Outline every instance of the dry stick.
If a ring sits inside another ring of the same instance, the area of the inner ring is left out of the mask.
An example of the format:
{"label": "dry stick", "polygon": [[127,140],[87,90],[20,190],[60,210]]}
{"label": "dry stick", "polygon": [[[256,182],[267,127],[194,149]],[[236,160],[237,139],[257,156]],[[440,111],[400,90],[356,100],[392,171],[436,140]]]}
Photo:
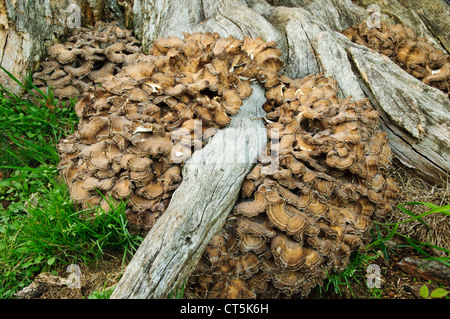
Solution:
{"label": "dry stick", "polygon": [[261,119],[265,114],[261,107],[265,101],[264,89],[258,84],[252,84],[253,94],[244,101],[238,114],[233,117],[229,127],[217,132],[204,148],[196,151],[183,167],[183,181],[174,193],[167,209],[148,233],[131,261],[113,293],[110,299],[135,299],[164,298],[185,279],[190,275],[195,268],[207,244],[223,226],[237,198],[244,179],[251,169],[267,142],[266,130]]}

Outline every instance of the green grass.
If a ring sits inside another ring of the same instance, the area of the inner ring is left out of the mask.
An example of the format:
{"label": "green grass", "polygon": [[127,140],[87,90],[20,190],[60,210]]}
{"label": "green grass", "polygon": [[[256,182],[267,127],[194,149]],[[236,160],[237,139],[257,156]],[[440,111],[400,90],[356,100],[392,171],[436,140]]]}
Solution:
{"label": "green grass", "polygon": [[88,299],[109,299],[112,294],[114,290],[113,288],[108,289],[104,289],[106,288],[105,286],[103,290],[97,290],[92,292],[88,297]]}
{"label": "green grass", "polygon": [[125,202],[120,203],[109,212],[105,214],[99,207],[83,211],[77,211],[69,197],[67,186],[62,182],[56,179],[47,189],[43,189],[37,194],[36,203],[18,203],[9,209],[0,212],[0,267],[3,271],[0,275],[0,297],[5,298],[9,297],[19,289],[30,282],[31,276],[43,271],[49,271],[55,267],[80,262],[89,264],[101,257],[105,249],[118,249],[124,252],[124,257],[133,254],[143,239],[128,232],[125,211]]}
{"label": "green grass", "polygon": [[100,257],[104,249],[124,248],[125,252],[133,253],[136,246],[139,242],[138,237],[133,236],[128,232],[125,214],[125,202],[121,202],[106,213],[98,207],[78,212],[69,197],[67,186],[63,182],[57,181],[49,189],[43,190],[37,196],[36,204],[28,204],[26,217],[21,219],[22,225],[20,235],[21,247],[18,247],[19,251],[24,250],[28,252],[38,252],[46,256],[51,256],[63,261],[74,263],[81,261],[87,263]]}
{"label": "green grass", "polygon": [[[342,295],[342,287],[347,287],[353,297],[356,297],[352,287],[355,285],[366,287],[366,281],[367,267],[375,260],[380,256],[378,254],[372,255],[358,251],[351,255],[349,264],[345,270],[339,273],[328,273],[328,275],[323,288],[319,288],[321,294],[328,291],[332,288],[333,291],[338,295]],[[377,290],[377,288],[372,288],[372,292],[375,293]]]}
{"label": "green grass", "polygon": [[[31,89],[22,83],[21,85],[27,94],[33,97],[36,102],[32,102],[21,97],[0,85],[0,149],[2,150],[0,156],[0,164],[1,168],[5,174],[11,173],[14,167],[36,167],[41,164],[49,164],[56,165],[59,160],[58,154],[55,146],[58,140],[64,136],[72,133],[77,124],[78,120],[74,110],[74,101],[58,108],[58,102],[49,91],[47,95],[40,91],[39,96],[36,95],[37,88],[28,83],[33,88]],[[20,83],[16,78],[12,80]],[[1,67],[0,67],[3,71],[8,72]]]}
{"label": "green grass", "polygon": [[[401,222],[393,223],[375,223],[377,231],[377,238],[366,248],[375,248],[380,249],[385,253],[385,257],[388,256],[386,251],[387,247],[386,242],[390,240],[395,235],[403,238],[407,242],[406,246],[414,249],[419,253],[425,256],[425,259],[438,261],[450,267],[450,250],[434,245],[429,242],[424,243],[404,235],[397,231],[400,224],[407,223],[417,220],[424,224],[427,227],[429,227],[423,219],[423,217],[432,214],[443,214],[450,217],[450,205],[439,206],[432,203],[420,202],[411,202],[397,205],[397,208],[412,218]],[[415,205],[427,206],[429,210],[421,214],[417,215],[406,207]],[[432,248],[443,252],[449,257],[441,257],[433,256],[426,251],[427,248]],[[380,235],[380,228],[383,226],[388,233],[388,235],[384,237]]]}
{"label": "green grass", "polygon": [[105,249],[118,249],[124,252],[124,258],[134,252],[142,241],[141,237],[132,235],[128,232],[125,210],[126,202],[119,202],[106,213],[98,207],[86,210],[79,210],[70,199],[68,188],[59,175],[57,167],[59,160],[56,144],[63,137],[73,132],[78,120],[74,110],[74,101],[66,105],[58,106],[58,102],[51,93],[37,92],[29,82],[22,84],[14,78],[28,94],[33,96],[33,102],[18,96],[0,85],[0,172],[3,179],[0,182],[0,298],[11,298],[16,292],[30,283],[34,275],[44,271],[54,271],[59,267],[78,262],[92,263],[102,256]]}
{"label": "green grass", "polygon": [[184,279],[182,283],[181,283],[170,292],[168,296],[168,299],[185,299],[185,291],[186,285],[188,281],[188,278]]}

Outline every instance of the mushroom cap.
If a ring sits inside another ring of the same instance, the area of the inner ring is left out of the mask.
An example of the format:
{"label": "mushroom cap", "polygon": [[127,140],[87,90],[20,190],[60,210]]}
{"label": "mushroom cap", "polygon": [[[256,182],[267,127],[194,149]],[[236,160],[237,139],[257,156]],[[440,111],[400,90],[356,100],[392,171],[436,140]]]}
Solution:
{"label": "mushroom cap", "polygon": [[148,231],[164,212],[174,191],[182,181],[182,170],[186,160],[221,128],[226,127],[239,111],[243,100],[252,94],[252,82],[257,81],[265,85],[267,101],[262,106],[266,112],[266,127],[270,140],[242,185],[241,195],[222,230],[211,240],[190,280],[195,291],[202,295],[214,297],[257,297],[299,294],[305,295],[316,285],[322,283],[327,271],[340,271],[347,265],[351,253],[366,243],[372,217],[385,215],[399,190],[387,175],[392,155],[385,134],[378,130],[379,115],[368,100],[354,101],[337,98],[338,85],[336,81],[321,74],[313,74],[301,79],[291,79],[279,73],[283,63],[275,42],[245,37],[242,41],[232,37],[222,38],[216,33],[185,34],[184,39],[173,37],[156,39],[148,55],[142,54],[129,32],[107,25],[91,30],[76,30],[71,42],[54,47],[50,59],[34,79],[45,85],[53,80],[60,90],[79,92],[82,96],[75,109],[80,121],[76,131],[58,146],[61,156],[61,173],[69,186],[71,198],[85,207],[98,204],[107,212],[126,197],[126,213],[130,226],[140,231]]}
{"label": "mushroom cap", "polygon": [[86,189],[83,186],[83,180],[78,179],[74,181],[71,184],[70,191],[71,189],[71,195],[74,201],[81,203],[85,200],[90,196],[90,192]]}
{"label": "mushroom cap", "polygon": [[149,169],[150,166],[152,162],[148,157],[144,157],[132,156],[127,162],[127,166],[130,170],[135,171],[143,171]]}
{"label": "mushroom cap", "polygon": [[309,192],[302,194],[297,195],[293,193],[287,188],[281,185],[278,188],[279,193],[285,202],[299,209],[306,208],[309,204],[311,201],[311,196]]}
{"label": "mushroom cap", "polygon": [[137,190],[136,194],[140,196],[142,196],[148,199],[156,199],[160,197],[164,192],[164,190],[162,182],[158,181],[154,182],[152,182],[141,188]]}
{"label": "mushroom cap", "polygon": [[80,138],[81,142],[85,144],[93,144],[98,141],[108,136],[109,134],[109,122],[108,118],[104,117],[96,117],[88,123],[79,126]]}
{"label": "mushroom cap", "polygon": [[272,225],[281,230],[287,233],[286,234],[295,236],[300,234],[301,232],[305,230],[308,224],[308,220],[307,216],[292,206],[283,202],[278,203],[269,205],[266,212],[268,218]]}
{"label": "mushroom cap", "polygon": [[281,268],[293,270],[299,270],[303,265],[305,261],[304,247],[299,243],[290,239],[285,234],[280,233],[272,239],[271,244],[271,250],[275,261]]}
{"label": "mushroom cap", "polygon": [[238,246],[240,250],[244,253],[251,251],[253,251],[257,254],[261,253],[262,252],[266,249],[266,245],[267,239],[261,236],[257,236],[250,233],[245,232],[242,228],[236,228],[236,236],[238,240]]}
{"label": "mushroom cap", "polygon": [[266,209],[267,203],[266,199],[265,198],[265,191],[264,189],[260,189],[254,193],[254,198],[251,200],[242,201],[234,207],[234,211],[236,214],[240,214],[244,216],[251,217],[255,216],[262,212]]}
{"label": "mushroom cap", "polygon": [[100,180],[98,178],[91,176],[84,180],[81,186],[84,189],[88,191],[90,191],[95,190]]}
{"label": "mushroom cap", "polygon": [[246,232],[253,235],[271,238],[275,236],[276,232],[270,224],[268,219],[263,216],[264,215],[260,215],[255,217],[250,218],[246,217],[239,217],[236,222],[237,226],[241,228]]}
{"label": "mushroom cap", "polygon": [[127,176],[123,176],[125,177],[120,178],[115,184],[112,189],[112,194],[115,198],[122,199],[127,197],[131,194],[132,188],[132,183],[131,179]]}
{"label": "mushroom cap", "polygon": [[306,274],[290,270],[286,270],[279,273],[274,274],[272,278],[272,282],[275,287],[280,290],[285,294],[289,296],[299,291],[302,286],[306,285],[308,278]]}

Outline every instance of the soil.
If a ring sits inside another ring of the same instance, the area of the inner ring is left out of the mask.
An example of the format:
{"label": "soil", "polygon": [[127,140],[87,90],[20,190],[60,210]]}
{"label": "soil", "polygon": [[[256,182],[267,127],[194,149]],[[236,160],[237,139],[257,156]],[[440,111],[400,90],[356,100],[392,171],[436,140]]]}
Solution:
{"label": "soil", "polygon": [[[81,272],[81,288],[70,288],[66,286],[51,286],[46,289],[42,295],[35,299],[87,299],[96,291],[100,292],[107,291],[117,283],[125,270],[126,264],[129,260],[122,264],[123,253],[119,251],[104,251],[103,257],[96,264],[92,265],[79,264]],[[67,267],[62,267],[57,271],[59,277],[66,278],[70,275],[67,272]]]}
{"label": "soil", "polygon": [[[335,292],[333,286],[323,293],[313,292],[308,298],[339,299],[416,299],[420,296],[415,292],[423,285],[428,283],[428,281],[403,272],[396,264],[406,257],[415,257],[419,258],[423,257],[410,248],[400,248],[388,255],[389,263],[382,255],[377,259],[370,262],[379,266],[381,271],[381,288],[372,290],[367,287],[365,277],[357,278],[351,278],[349,286],[341,284],[339,293]],[[364,270],[362,268],[360,276],[365,276]],[[394,241],[401,241],[396,239]]]}
{"label": "soil", "polygon": [[[449,291],[450,287],[437,283],[430,283],[425,279],[406,273],[396,264],[404,258],[409,257],[421,258],[425,257],[407,245],[403,237],[396,235],[389,242],[386,259],[384,255],[378,252],[366,252],[370,256],[379,256],[369,263],[379,265],[381,273],[381,289],[368,289],[366,282],[366,269],[362,268],[358,270],[352,278],[348,278],[349,284],[338,285],[340,290],[336,292],[333,286],[313,289],[307,299],[414,299],[421,298],[418,292],[421,286],[426,284],[433,288],[440,287]],[[49,287],[38,299],[87,299],[96,291],[103,291],[108,290],[118,283],[130,258],[123,263],[123,254],[118,251],[105,251],[103,258],[94,265],[80,265],[82,277],[80,289],[56,286]],[[398,181],[399,186],[403,191],[397,203],[404,203],[414,201],[419,201],[433,203],[440,206],[450,204],[450,191],[448,181],[441,186],[429,184],[419,178],[415,177],[413,173],[400,165],[396,165],[392,173]],[[438,234],[445,246],[449,244],[449,236],[446,230],[450,222],[449,217],[439,224],[431,223],[437,230],[434,234]],[[67,278],[66,266],[58,270],[58,275],[63,278]],[[427,250],[430,255],[443,255],[435,251]],[[439,227],[446,231],[439,233]],[[411,234],[417,235],[416,229]],[[420,210],[415,213],[421,213],[420,208],[415,208]],[[292,298],[299,298],[297,295]],[[405,233],[409,230],[405,228]]]}

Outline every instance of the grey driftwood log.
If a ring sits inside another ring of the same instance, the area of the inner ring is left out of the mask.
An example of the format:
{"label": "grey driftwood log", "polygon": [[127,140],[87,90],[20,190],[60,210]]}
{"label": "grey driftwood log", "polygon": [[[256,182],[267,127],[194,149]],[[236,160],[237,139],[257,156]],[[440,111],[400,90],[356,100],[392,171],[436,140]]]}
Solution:
{"label": "grey driftwood log", "polygon": [[[340,97],[351,96],[355,99],[368,98],[381,114],[381,127],[387,132],[394,155],[404,164],[412,168],[424,179],[437,183],[446,179],[450,170],[450,101],[445,94],[416,80],[386,58],[364,47],[352,43],[339,32],[368,18],[375,13],[366,9],[367,4],[377,4],[381,10],[381,18],[389,23],[402,22],[448,53],[449,48],[450,8],[446,0],[357,0],[182,0],[134,0],[134,33],[142,42],[144,51],[149,49],[157,37],[174,35],[182,37],[184,32],[216,32],[225,37],[230,35],[242,39],[244,35],[254,37],[260,36],[267,41],[273,40],[278,43],[285,65],[283,73],[292,78],[301,78],[310,74],[322,72],[338,81]],[[220,227],[234,203],[242,179],[251,165],[243,167],[227,165],[224,171],[216,170],[217,176],[208,175],[206,169],[196,176],[186,164],[183,183],[192,183],[193,187],[188,193],[186,184],[177,190],[167,211],[153,228],[128,268],[113,297],[120,298],[164,296],[192,270],[204,246]],[[68,20],[75,11],[67,12],[70,3],[78,4],[81,10],[83,26],[87,17],[93,17],[93,22],[101,16],[103,10],[119,17],[122,13],[117,10],[117,2],[113,0],[72,1],[38,0],[0,0],[0,64],[18,76],[35,67],[50,44],[68,32]],[[209,220],[200,212],[207,208],[212,209],[214,203],[220,206]],[[14,84],[1,73],[0,80],[5,86]],[[206,198],[206,191],[217,193],[214,197]],[[227,180],[233,187],[220,184]],[[151,243],[155,249],[146,251]],[[204,229],[196,228],[200,223]]]}
{"label": "grey driftwood log", "polygon": [[[28,71],[36,70],[40,61],[46,57],[48,48],[53,44],[67,35],[73,28],[92,25],[98,21],[108,18],[116,20],[119,25],[124,25],[124,15],[115,0],[18,0],[14,1],[6,0],[0,0],[0,65],[9,71],[20,80],[27,75]],[[0,71],[0,83],[19,94],[21,88],[4,73]]]}
{"label": "grey driftwood log", "polygon": [[[441,92],[419,84],[399,67],[364,48],[349,41],[339,33],[359,22],[379,16],[387,23],[402,23],[412,28],[421,36],[425,37],[437,47],[448,53],[450,44],[450,6],[447,0],[356,0],[181,0],[173,1],[151,0],[134,0],[133,10],[135,35],[141,40],[144,51],[148,50],[157,37],[174,35],[182,37],[184,32],[217,32],[225,37],[230,35],[241,39],[244,35],[276,41],[283,53],[282,58],[286,63],[283,73],[292,78],[301,78],[312,73],[323,72],[327,75],[335,77],[339,84],[341,98],[351,95],[355,99],[368,98],[382,115],[382,129],[386,131],[396,158],[419,174],[425,180],[436,183],[446,181],[450,168],[450,128],[450,105],[448,97]],[[51,44],[65,35],[76,22],[77,13],[81,14],[81,24],[85,26],[106,17],[118,21],[120,26],[131,17],[120,11],[118,3],[128,3],[127,1],[101,0],[46,1],[42,0],[0,0],[0,64],[19,78],[26,75],[27,71],[35,68]],[[5,87],[19,87],[0,71],[0,80]],[[383,72],[376,70],[388,70],[390,75],[372,76]],[[367,5],[377,5],[370,9]]]}
{"label": "grey driftwood log", "polygon": [[450,267],[449,267],[438,261],[432,260],[428,260],[406,257],[395,265],[400,268],[405,272],[428,281],[438,282],[447,286],[450,284]]}
{"label": "grey driftwood log", "polygon": [[253,93],[242,105],[238,114],[233,117],[229,127],[217,132],[203,149],[197,150],[183,167],[183,181],[174,193],[167,209],[148,233],[130,263],[110,298],[122,299],[164,298],[193,271],[207,244],[211,239],[223,226],[238,196],[243,180],[251,169],[267,143],[267,134],[262,118],[265,113],[261,107],[265,101],[264,90],[259,84],[252,84]]}

